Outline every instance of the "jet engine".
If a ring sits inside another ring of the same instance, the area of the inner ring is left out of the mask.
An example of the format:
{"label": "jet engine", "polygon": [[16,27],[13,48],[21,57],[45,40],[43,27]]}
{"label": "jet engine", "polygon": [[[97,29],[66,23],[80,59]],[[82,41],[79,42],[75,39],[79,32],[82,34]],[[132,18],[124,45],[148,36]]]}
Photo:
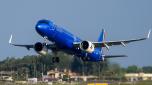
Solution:
{"label": "jet engine", "polygon": [[36,44],[35,42],[34,49],[38,54],[42,55],[46,55],[48,52],[48,50],[45,43],[37,42]]}
{"label": "jet engine", "polygon": [[89,53],[92,53],[94,50],[94,44],[93,44],[89,41],[82,41],[80,44],[80,49]]}

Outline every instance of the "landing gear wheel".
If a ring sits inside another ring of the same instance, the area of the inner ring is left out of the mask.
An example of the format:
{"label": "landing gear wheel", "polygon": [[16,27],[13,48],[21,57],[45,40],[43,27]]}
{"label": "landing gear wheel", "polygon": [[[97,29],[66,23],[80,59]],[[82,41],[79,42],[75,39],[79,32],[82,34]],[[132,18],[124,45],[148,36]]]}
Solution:
{"label": "landing gear wheel", "polygon": [[59,57],[53,57],[52,60],[53,63],[59,63],[60,61]]}
{"label": "landing gear wheel", "polygon": [[56,57],[56,62],[59,63],[60,61],[59,57]]}
{"label": "landing gear wheel", "polygon": [[55,57],[52,57],[52,62],[55,63]]}

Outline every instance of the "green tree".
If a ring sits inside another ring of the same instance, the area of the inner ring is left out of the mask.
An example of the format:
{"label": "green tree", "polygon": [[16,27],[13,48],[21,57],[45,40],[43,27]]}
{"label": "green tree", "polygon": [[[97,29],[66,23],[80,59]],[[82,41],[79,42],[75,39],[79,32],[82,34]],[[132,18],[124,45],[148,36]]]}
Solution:
{"label": "green tree", "polygon": [[141,68],[137,67],[139,66],[133,65],[132,66],[128,66],[127,70],[126,68],[127,73],[134,73],[141,72]]}
{"label": "green tree", "polygon": [[146,73],[152,73],[152,66],[146,66],[142,67],[143,72]]}

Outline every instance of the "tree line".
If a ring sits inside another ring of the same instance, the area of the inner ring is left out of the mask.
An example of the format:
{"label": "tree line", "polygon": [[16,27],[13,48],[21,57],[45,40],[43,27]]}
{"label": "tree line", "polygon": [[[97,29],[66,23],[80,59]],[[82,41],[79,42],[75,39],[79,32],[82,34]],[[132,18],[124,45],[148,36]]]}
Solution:
{"label": "tree line", "polygon": [[[121,67],[120,65],[116,63],[112,63],[108,60],[106,60],[103,62],[84,62],[80,59],[77,57],[66,54],[62,52],[60,52],[56,54],[58,55],[52,55],[54,54],[44,56],[32,55],[28,55],[21,58],[9,57],[1,61],[0,62],[0,71],[13,71],[16,73],[12,75],[16,76],[15,77],[15,79],[19,79],[22,80],[26,79],[27,75],[29,77],[36,77],[40,78],[42,76],[42,72],[44,76],[45,75],[47,74],[47,71],[52,70],[56,68],[57,68],[61,71],[63,71],[65,69],[70,70],[79,74],[80,75],[89,75],[102,76],[103,78],[104,74],[106,76],[116,76],[123,77],[124,73],[135,73],[139,72],[152,73],[152,66],[149,66],[139,67],[135,65],[129,66],[126,68]],[[53,63],[51,59],[53,57],[56,56],[60,57],[60,62],[58,63]]]}

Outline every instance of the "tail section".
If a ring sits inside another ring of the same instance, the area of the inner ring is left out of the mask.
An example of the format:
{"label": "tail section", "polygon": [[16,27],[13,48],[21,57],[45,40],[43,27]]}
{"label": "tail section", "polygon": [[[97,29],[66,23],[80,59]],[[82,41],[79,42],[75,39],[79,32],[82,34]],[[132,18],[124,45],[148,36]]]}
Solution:
{"label": "tail section", "polygon": [[[102,47],[98,48],[97,48],[100,52],[101,50],[101,53],[102,57],[101,57],[104,62],[104,59],[111,58],[124,57],[128,57],[125,55],[104,55]],[[99,39],[98,37],[98,42],[103,42],[105,38],[105,30],[103,28],[102,31],[100,34]],[[150,33],[149,32],[149,34],[150,34]]]}
{"label": "tail section", "polygon": [[105,36],[104,37],[105,31],[103,28],[102,31],[100,34],[99,39],[98,37],[98,42],[102,42],[103,41]]}
{"label": "tail section", "polygon": [[[99,39],[98,37],[98,42],[103,42],[103,41],[105,37],[105,30],[103,28],[102,31],[100,34]],[[98,51],[102,51],[102,47],[100,47],[96,49],[100,50]]]}

